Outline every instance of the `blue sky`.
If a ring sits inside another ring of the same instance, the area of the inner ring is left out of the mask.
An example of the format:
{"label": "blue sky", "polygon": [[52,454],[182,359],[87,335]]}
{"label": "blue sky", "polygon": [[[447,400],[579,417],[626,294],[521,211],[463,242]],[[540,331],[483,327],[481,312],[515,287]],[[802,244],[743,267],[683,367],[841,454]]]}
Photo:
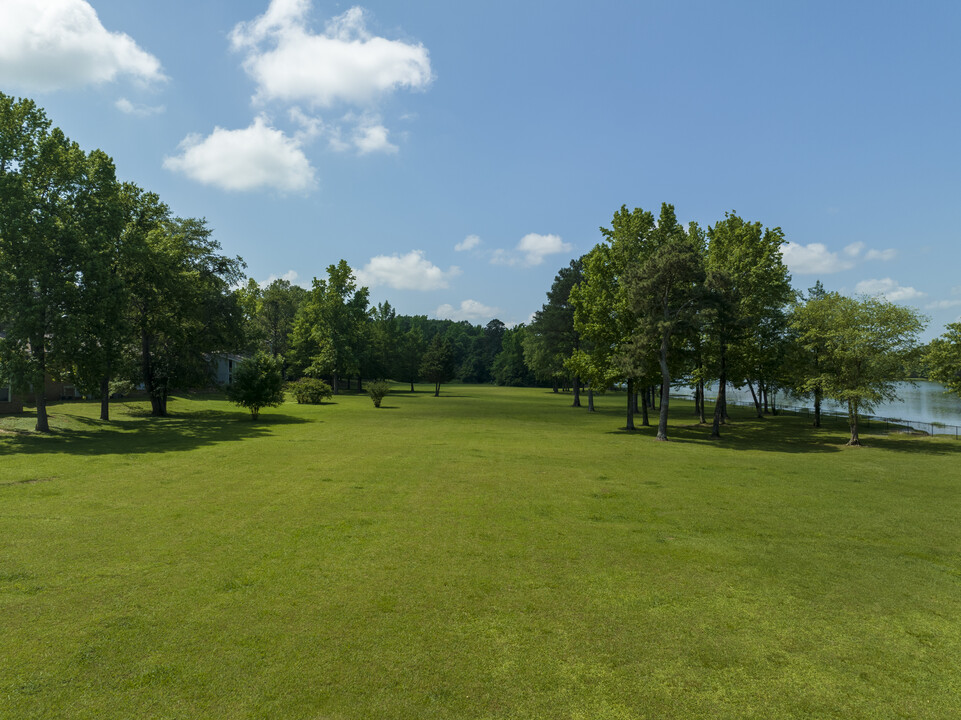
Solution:
{"label": "blue sky", "polygon": [[785,257],[798,289],[821,279],[829,290],[874,293],[920,308],[932,319],[927,338],[961,316],[961,181],[960,4],[956,2],[592,2],[369,2],[359,5],[304,0],[3,0],[0,4],[0,92],[33,97],[68,135],[89,150],[99,146],[115,159],[119,176],[158,193],[178,215],[206,217],[227,254],[243,256],[253,279],[287,277],[304,284],[344,257],[378,301],[389,300],[400,312],[485,322],[495,316],[508,323],[525,322],[540,306],[557,270],[601,240],[598,230],[622,204],[656,211],[664,200],[675,205],[679,218],[708,226],[730,210],[786,232]]}

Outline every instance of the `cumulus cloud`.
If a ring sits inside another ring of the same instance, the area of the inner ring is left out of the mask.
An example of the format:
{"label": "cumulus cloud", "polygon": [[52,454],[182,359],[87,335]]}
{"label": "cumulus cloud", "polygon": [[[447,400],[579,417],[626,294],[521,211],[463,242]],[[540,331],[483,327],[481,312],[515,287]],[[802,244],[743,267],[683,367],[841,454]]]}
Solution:
{"label": "cumulus cloud", "polygon": [[882,279],[872,279],[859,282],[855,288],[856,292],[874,296],[882,296],[892,302],[897,302],[915,299],[925,296],[925,293],[919,291],[912,287],[902,286],[896,281],[891,278],[884,278]]}
{"label": "cumulus cloud", "polygon": [[163,165],[170,170],[180,172],[201,183],[233,191],[246,191],[268,188],[284,191],[303,191],[315,185],[315,172],[301,148],[300,142],[269,126],[267,119],[261,115],[247,129],[231,130],[216,127],[211,135],[204,138],[196,134],[188,135],[180,145],[181,155],[165,158]]}
{"label": "cumulus cloud", "polygon": [[532,267],[542,264],[548,255],[568,253],[573,249],[572,245],[563,241],[559,236],[551,234],[545,235],[531,233],[524,236],[513,251],[495,250],[491,257],[492,264]]}
{"label": "cumulus cloud", "polygon": [[470,321],[480,321],[489,320],[495,317],[498,312],[497,308],[491,307],[474,300],[470,299],[461,302],[459,307],[456,308],[449,304],[444,304],[438,307],[435,313],[435,317],[442,319],[449,319],[457,321],[465,320]]}
{"label": "cumulus cloud", "polygon": [[115,102],[115,107],[123,113],[143,117],[159,114],[165,112],[165,106],[150,106],[142,104],[135,104],[125,98],[120,98]]}
{"label": "cumulus cloud", "polygon": [[889,261],[894,259],[897,255],[897,251],[894,249],[876,250],[872,249],[867,252],[864,259],[871,260]]}
{"label": "cumulus cloud", "polygon": [[370,287],[382,285],[401,290],[434,290],[448,288],[451,279],[461,274],[460,268],[452,265],[446,272],[430,262],[419,249],[404,255],[383,255],[374,257],[356,274],[359,284]]}
{"label": "cumulus cloud", "polygon": [[366,13],[361,7],[354,7],[328,21],[322,34],[313,34],[308,27],[308,17],[312,8],[312,0],[272,0],[265,13],[251,21],[238,24],[229,35],[233,48],[245,53],[243,67],[257,85],[256,101],[279,100],[289,102],[306,102],[314,106],[327,107],[340,103],[366,106],[399,88],[424,89],[433,81],[428,50],[422,45],[374,36],[367,30]]}
{"label": "cumulus cloud", "polygon": [[869,249],[865,253],[866,243],[858,241],[845,246],[840,253],[829,250],[823,243],[813,243],[806,245],[789,242],[785,243],[782,249],[782,258],[792,273],[799,274],[829,274],[848,270],[856,266],[861,260],[874,261],[872,260],[888,261],[894,259],[897,253],[894,249],[879,250]]}
{"label": "cumulus cloud", "polygon": [[456,244],[454,249],[459,252],[468,251],[478,246],[482,242],[480,237],[472,234],[468,236],[462,241]]}
{"label": "cumulus cloud", "polygon": [[354,129],[352,140],[353,147],[362,155],[379,152],[394,153],[398,152],[398,147],[389,142],[388,137],[389,132],[387,128],[378,122],[372,121],[363,121]]}
{"label": "cumulus cloud", "polygon": [[788,242],[782,248],[782,256],[785,263],[792,273],[801,274],[828,274],[854,268],[854,262],[849,259],[842,259],[838,253],[829,251],[823,243],[813,243],[806,245]]}
{"label": "cumulus cloud", "polygon": [[948,309],[956,307],[961,307],[961,299],[955,299],[951,300],[942,300],[929,303],[925,305],[925,309],[933,310]]}
{"label": "cumulus cloud", "polygon": [[142,49],[126,34],[108,31],[101,23],[95,9],[86,0],[3,0],[0,4],[0,85],[40,92],[82,87],[113,81],[122,74],[146,83],[166,80],[160,61]]}

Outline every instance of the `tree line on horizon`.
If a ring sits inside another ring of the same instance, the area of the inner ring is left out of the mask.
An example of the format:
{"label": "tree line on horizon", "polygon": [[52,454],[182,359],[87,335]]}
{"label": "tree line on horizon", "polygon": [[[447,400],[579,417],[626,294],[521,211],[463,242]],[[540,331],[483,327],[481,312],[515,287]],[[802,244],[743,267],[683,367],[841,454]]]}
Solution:
{"label": "tree line on horizon", "polygon": [[[794,292],[780,252],[784,233],[730,213],[709,228],[679,225],[672,205],[663,204],[659,216],[639,208],[618,210],[595,248],[559,271],[543,305],[529,324],[509,327],[495,318],[485,325],[398,314],[386,301],[371,308],[368,289],[357,285],[352,269],[342,259],[305,289],[280,279],[264,286],[244,277],[242,258],[225,256],[204,219],[175,217],[157,195],[117,179],[113,161],[99,149],[87,153],[55,127],[33,102],[0,95],[0,374],[20,387],[37,387],[37,430],[49,430],[43,387],[46,376],[70,380],[84,395],[101,398],[101,419],[109,420],[109,398],[116,388],[136,382],[147,392],[153,415],[165,416],[170,393],[208,385],[213,354],[265,354],[277,360],[285,379],[327,378],[334,392],[361,388],[364,380],[387,378],[406,383],[431,382],[436,396],[447,381],[572,388],[576,407],[583,387],[593,410],[593,395],[619,384],[627,386],[627,427],[633,429],[637,412],[648,425],[648,409],[658,409],[658,439],[666,439],[672,385],[692,386],[699,420],[706,424],[707,384],[718,385],[711,425],[715,437],[726,420],[726,387],[749,387],[760,418],[779,393],[809,393],[814,397],[816,424],[822,397],[848,404],[852,443],[857,443],[858,414],[887,396],[922,356],[916,341],[925,321],[916,311],[873,298],[847,298],[817,285],[802,296]],[[961,324],[954,324],[922,354],[933,378],[961,393]]]}

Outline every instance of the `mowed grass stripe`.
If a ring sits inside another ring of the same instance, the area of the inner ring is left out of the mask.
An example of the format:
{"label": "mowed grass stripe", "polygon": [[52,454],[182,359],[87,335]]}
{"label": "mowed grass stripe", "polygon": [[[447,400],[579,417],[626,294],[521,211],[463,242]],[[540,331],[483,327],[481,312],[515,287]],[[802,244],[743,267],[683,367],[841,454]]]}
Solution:
{"label": "mowed grass stripe", "polygon": [[[653,429],[624,433],[621,396],[600,396],[594,416],[570,407],[571,397],[543,391],[453,385],[436,398],[427,392],[390,394],[378,411],[365,396],[341,395],[325,406],[283,405],[252,424],[244,413],[215,398],[177,398],[170,419],[145,418],[142,402],[115,407],[117,423],[101,424],[94,404],[57,405],[54,436],[0,435],[0,631],[0,717],[565,718],[826,718],[949,717],[961,715],[956,665],[961,653],[961,539],[957,466],[961,445],[949,439],[868,436],[866,449],[845,448],[843,426],[814,431],[804,419],[784,415],[759,422],[738,414],[719,443],[695,423],[689,404],[674,403],[670,444],[653,442]],[[29,420],[4,419],[0,426],[15,429]]]}

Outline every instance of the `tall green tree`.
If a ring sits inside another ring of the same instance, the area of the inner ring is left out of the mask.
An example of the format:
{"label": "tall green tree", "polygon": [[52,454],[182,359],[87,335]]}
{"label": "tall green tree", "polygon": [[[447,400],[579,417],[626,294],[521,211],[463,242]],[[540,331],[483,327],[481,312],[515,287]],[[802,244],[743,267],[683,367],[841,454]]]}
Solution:
{"label": "tall green tree", "polygon": [[[570,301],[574,309],[575,330],[587,341],[584,355],[578,354],[571,367],[580,371],[592,373],[595,378],[613,377],[627,381],[628,388],[626,429],[634,430],[635,390],[636,383],[649,366],[648,359],[634,338],[635,316],[629,307],[624,287],[624,278],[629,269],[642,263],[650,250],[650,238],[656,226],[653,214],[639,208],[629,211],[624,205],[614,214],[610,228],[599,228],[604,239],[583,258],[584,279],[571,290]],[[642,357],[636,354],[640,348]]]}
{"label": "tall green tree", "polygon": [[209,380],[211,354],[233,351],[242,345],[242,313],[236,296],[229,288],[242,278],[243,260],[219,254],[220,247],[204,219],[170,218],[168,210],[156,195],[135,189],[132,213],[125,232],[125,280],[129,294],[131,311],[139,342],[139,376],[151,401],[153,416],[167,415],[167,400],[173,391],[206,385]]}
{"label": "tall green tree", "polygon": [[790,277],[780,251],[785,238],[780,228],[765,228],[758,222],[747,222],[733,212],[707,230],[708,242],[706,253],[706,284],[711,296],[706,321],[710,329],[717,377],[719,381],[719,401],[716,405],[712,435],[719,436],[719,425],[726,411],[724,402],[728,380],[739,386],[749,384],[759,416],[763,417],[754,387],[764,370],[762,364],[769,356],[770,344],[776,333],[766,331],[786,326],[784,311],[793,295],[790,284]]}
{"label": "tall green tree", "polygon": [[369,292],[366,287],[358,287],[353,272],[344,259],[337,264],[328,266],[326,279],[314,278],[312,287],[295,320],[291,341],[295,365],[301,373],[315,376],[329,375],[334,393],[338,394],[340,380],[360,371],[368,318],[368,304]]}
{"label": "tall green tree", "polygon": [[[524,351],[525,361],[538,378],[551,381],[556,393],[559,384],[570,372],[565,363],[579,347],[580,337],[574,326],[574,308],[570,301],[571,292],[574,286],[583,280],[583,261],[579,258],[570,261],[569,265],[558,272],[547,295],[547,302],[536,312],[524,336]],[[580,377],[574,372],[573,383],[574,396],[573,406],[580,407]]]}
{"label": "tall green tree", "polygon": [[924,318],[915,310],[872,297],[852,298],[831,292],[817,299],[810,299],[795,311],[795,327],[805,333],[805,343],[817,343],[821,353],[818,376],[811,383],[822,388],[825,395],[847,405],[850,431],[849,445],[860,445],[859,424],[861,414],[869,411],[878,403],[896,398],[896,383],[906,379],[906,361],[914,350],[925,323]]}
{"label": "tall green tree", "polygon": [[930,343],[924,358],[929,368],[929,378],[942,384],[950,391],[961,396],[961,322],[947,324],[945,333]]}
{"label": "tall green tree", "polygon": [[95,151],[87,156],[87,186],[77,199],[76,208],[81,228],[81,248],[79,290],[79,302],[72,327],[76,332],[61,339],[69,350],[69,358],[65,364],[74,383],[84,394],[101,397],[100,419],[106,421],[110,420],[110,383],[119,373],[131,376],[123,360],[132,340],[132,329],[129,320],[126,289],[123,278],[124,254],[123,233],[128,207],[123,187],[116,181],[113,163],[103,152]]}
{"label": "tall green tree", "polygon": [[666,441],[670,399],[672,350],[681,335],[692,334],[696,330],[695,322],[704,297],[704,235],[694,223],[687,232],[677,221],[673,206],[664,203],[657,226],[651,237],[651,248],[642,262],[630,268],[623,279],[629,308],[635,319],[634,333],[641,358],[653,349],[660,371],[661,392],[657,440]]}
{"label": "tall green tree", "polygon": [[88,172],[95,163],[58,128],[52,128],[44,112],[29,99],[16,100],[0,93],[0,326],[4,334],[0,349],[0,361],[5,372],[21,386],[33,386],[37,411],[36,430],[49,432],[45,390],[47,375],[63,375],[69,337],[75,337],[83,267],[84,226],[80,216],[79,196],[93,193]]}

